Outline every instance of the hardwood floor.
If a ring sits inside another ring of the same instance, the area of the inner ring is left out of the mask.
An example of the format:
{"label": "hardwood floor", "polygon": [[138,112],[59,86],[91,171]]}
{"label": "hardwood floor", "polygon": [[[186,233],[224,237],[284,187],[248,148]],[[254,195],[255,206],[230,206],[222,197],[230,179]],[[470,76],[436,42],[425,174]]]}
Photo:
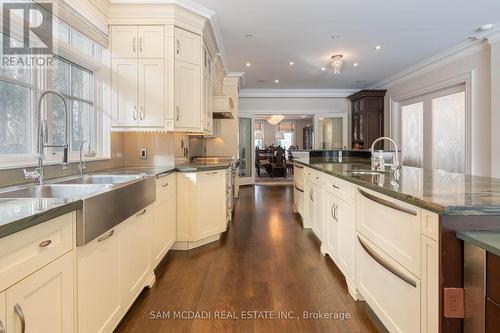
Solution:
{"label": "hardwood floor", "polygon": [[[293,214],[293,188],[289,186],[257,186],[241,188],[239,201],[229,230],[220,241],[188,252],[171,251],[157,270],[157,281],[151,290],[144,291],[117,329],[117,332],[310,332],[378,332],[383,331],[364,302],[355,302],[348,293],[342,274],[328,257],[323,257],[319,250],[320,244],[311,231],[302,228],[299,217]],[[303,311],[350,314],[351,318],[343,320],[327,319],[314,320],[303,318]],[[242,319],[242,310],[247,314],[272,315],[277,316],[279,311],[293,311],[292,319]],[[189,311],[185,315],[210,315],[211,319],[174,319],[174,311]],[[238,319],[216,319],[217,311],[220,316],[234,312]],[[248,311],[271,311],[254,313]]]}

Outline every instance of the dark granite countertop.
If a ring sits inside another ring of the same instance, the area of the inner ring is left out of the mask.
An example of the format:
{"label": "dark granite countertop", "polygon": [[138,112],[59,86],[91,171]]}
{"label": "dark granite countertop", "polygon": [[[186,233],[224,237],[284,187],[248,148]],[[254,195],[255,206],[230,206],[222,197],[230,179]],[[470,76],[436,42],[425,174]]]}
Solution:
{"label": "dark granite countertop", "polygon": [[381,193],[442,215],[455,215],[459,216],[478,215],[485,215],[500,216],[500,179],[467,175],[439,170],[433,170],[410,167],[401,167],[399,182],[389,173],[381,175],[355,175],[347,171],[352,170],[370,170],[370,161],[366,159],[345,158],[341,159],[332,159],[296,159],[295,161],[311,168],[337,177],[355,184]]}
{"label": "dark granite countertop", "polygon": [[[4,237],[52,219],[59,216],[78,209],[82,208],[82,200],[78,198],[69,199],[55,198],[24,198],[20,199],[0,199],[0,238]],[[112,173],[117,174],[143,173],[149,176],[153,176],[160,178],[168,175],[174,172],[191,172],[226,169],[231,165],[232,159],[227,158],[214,163],[210,162],[188,162],[179,164],[175,166],[143,167],[121,167],[94,172],[94,174]],[[53,178],[50,182],[54,182]]]}
{"label": "dark granite countertop", "polygon": [[498,256],[500,256],[500,231],[458,231],[457,234],[457,238],[461,239],[466,242],[470,243]]}

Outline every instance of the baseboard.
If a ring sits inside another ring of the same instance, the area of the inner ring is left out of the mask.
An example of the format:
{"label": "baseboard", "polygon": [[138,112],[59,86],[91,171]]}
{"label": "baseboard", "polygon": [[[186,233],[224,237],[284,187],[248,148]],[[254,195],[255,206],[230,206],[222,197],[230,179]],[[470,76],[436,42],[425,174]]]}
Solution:
{"label": "baseboard", "polygon": [[180,250],[184,251],[193,249],[207,244],[219,240],[221,235],[217,233],[217,235],[212,236],[196,241],[177,241],[172,247],[173,250]]}

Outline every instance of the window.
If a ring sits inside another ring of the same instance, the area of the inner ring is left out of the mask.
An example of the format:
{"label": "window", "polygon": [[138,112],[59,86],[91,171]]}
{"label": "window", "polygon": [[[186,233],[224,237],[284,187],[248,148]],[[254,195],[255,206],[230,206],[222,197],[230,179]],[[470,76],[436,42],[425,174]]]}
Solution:
{"label": "window", "polygon": [[283,138],[278,139],[277,141],[277,145],[284,147],[286,149],[288,149],[293,143],[293,133],[291,132],[283,132]]}
{"label": "window", "polygon": [[[103,156],[106,152],[102,113],[100,109],[104,88],[101,78],[103,71],[96,75],[95,71],[87,68],[99,69],[101,64],[105,61],[106,55],[104,47],[62,22],[56,19],[55,35],[59,40],[59,54],[56,58],[54,68],[49,70],[39,68],[29,69],[19,69],[0,66],[0,164],[18,166],[34,162],[33,155],[35,151],[35,129],[33,115],[35,101],[42,90],[53,89],[64,94],[70,113],[70,128],[69,139],[70,150],[74,152],[78,151],[81,142],[86,139],[99,156]],[[42,107],[46,115],[48,125],[49,143],[60,144],[64,143],[64,133],[65,118],[63,103],[57,98],[49,95]],[[60,149],[46,152],[47,161],[59,159],[58,153]],[[79,66],[77,62],[91,65]]]}
{"label": "window", "polygon": [[466,102],[465,85],[456,86],[400,103],[400,125],[402,160],[405,165],[436,169],[462,173],[466,172],[465,139]]}

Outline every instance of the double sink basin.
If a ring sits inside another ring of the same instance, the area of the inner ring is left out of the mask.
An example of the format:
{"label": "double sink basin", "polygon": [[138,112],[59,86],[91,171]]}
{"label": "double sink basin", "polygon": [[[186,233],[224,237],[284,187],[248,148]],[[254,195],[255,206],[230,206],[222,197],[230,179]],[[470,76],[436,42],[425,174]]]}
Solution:
{"label": "double sink basin", "polygon": [[45,185],[33,185],[7,189],[0,192],[0,199],[48,199],[53,198],[82,201],[82,208],[77,210],[77,229],[76,234],[78,247],[86,244],[117,225],[139,211],[152,203],[156,200],[155,177],[150,177],[145,174],[128,174],[124,175],[106,174],[94,174],[57,180]]}

